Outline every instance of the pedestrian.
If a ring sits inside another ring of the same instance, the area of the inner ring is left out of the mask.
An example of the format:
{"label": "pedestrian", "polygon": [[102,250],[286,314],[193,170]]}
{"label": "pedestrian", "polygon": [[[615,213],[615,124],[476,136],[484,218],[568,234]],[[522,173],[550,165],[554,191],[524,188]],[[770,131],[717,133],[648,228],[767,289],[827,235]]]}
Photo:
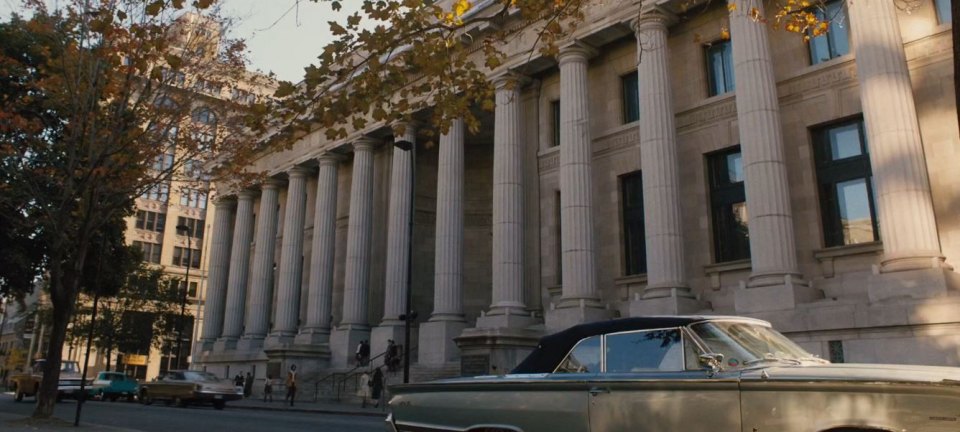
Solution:
{"label": "pedestrian", "polygon": [[362,365],[362,354],[364,341],[361,340],[358,344],[355,351],[355,356],[356,366],[358,367]]}
{"label": "pedestrian", "polygon": [[243,390],[244,398],[248,398],[252,395],[253,381],[254,381],[251,373],[247,372],[245,377],[244,382]]}
{"label": "pedestrian", "polygon": [[362,341],[360,346],[361,362],[361,366],[367,366],[369,362],[370,354],[370,346],[367,340]]}
{"label": "pedestrian", "polygon": [[285,400],[289,399],[289,403],[291,407],[294,406],[294,401],[297,389],[297,383],[296,379],[297,369],[296,365],[291,365],[291,366],[287,374],[286,383],[287,392]]}
{"label": "pedestrian", "polygon": [[400,359],[399,346],[392,340],[388,340],[385,363],[389,372],[396,372],[398,368],[400,363]]}
{"label": "pedestrian", "polygon": [[272,389],[272,376],[268,374],[265,380],[264,385],[264,402],[267,402],[268,397],[270,402],[273,402]]}
{"label": "pedestrian", "polygon": [[384,376],[380,368],[375,368],[372,378],[370,382],[371,392],[371,397],[375,402],[374,406],[379,407],[381,397],[384,384]]}
{"label": "pedestrian", "polygon": [[243,377],[241,373],[238,373],[234,378],[234,382],[235,386],[239,387],[243,387]]}
{"label": "pedestrian", "polygon": [[362,399],[362,407],[366,407],[367,403],[367,399],[371,397],[371,384],[372,384],[370,375],[366,371],[360,375],[357,391],[357,395]]}

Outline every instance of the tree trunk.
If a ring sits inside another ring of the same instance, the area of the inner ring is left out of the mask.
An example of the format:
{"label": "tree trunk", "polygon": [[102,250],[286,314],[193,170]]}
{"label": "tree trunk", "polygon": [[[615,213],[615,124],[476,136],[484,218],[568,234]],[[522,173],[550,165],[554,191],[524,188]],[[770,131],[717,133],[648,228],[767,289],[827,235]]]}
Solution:
{"label": "tree trunk", "polygon": [[52,307],[52,320],[42,379],[37,397],[37,403],[32,418],[48,418],[52,417],[58,394],[58,387],[60,371],[62,360],[62,350],[66,337],[67,326],[72,316],[82,272],[84,256],[81,255],[77,260],[62,262],[56,254],[52,258],[50,272],[50,295]]}

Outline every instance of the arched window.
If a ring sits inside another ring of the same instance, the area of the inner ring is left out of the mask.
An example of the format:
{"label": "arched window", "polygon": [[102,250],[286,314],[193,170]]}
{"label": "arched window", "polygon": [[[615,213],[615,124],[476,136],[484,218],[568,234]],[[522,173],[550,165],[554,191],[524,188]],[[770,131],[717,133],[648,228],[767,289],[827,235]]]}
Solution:
{"label": "arched window", "polygon": [[167,96],[159,96],[154,100],[154,105],[160,108],[164,109],[173,110],[178,108],[178,104],[169,97]]}

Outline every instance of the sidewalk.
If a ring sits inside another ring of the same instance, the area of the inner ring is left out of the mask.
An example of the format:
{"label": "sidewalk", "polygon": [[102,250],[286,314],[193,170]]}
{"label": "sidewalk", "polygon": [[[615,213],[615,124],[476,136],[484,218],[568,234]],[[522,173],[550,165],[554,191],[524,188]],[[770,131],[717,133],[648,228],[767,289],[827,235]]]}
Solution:
{"label": "sidewalk", "polygon": [[365,409],[356,403],[344,402],[345,403],[327,402],[296,401],[294,406],[292,407],[281,398],[275,398],[274,402],[263,402],[262,399],[251,398],[229,402],[226,406],[227,410],[239,409],[295,412],[352,415],[382,417],[386,417],[386,408],[384,403],[378,408],[368,405]]}
{"label": "sidewalk", "polygon": [[43,432],[66,431],[103,432],[139,432],[135,430],[109,426],[92,424],[82,421],[79,427],[74,427],[72,421],[68,421],[57,418],[53,418],[45,420],[36,420],[18,415],[7,413],[0,413],[0,430],[7,431],[20,431]]}

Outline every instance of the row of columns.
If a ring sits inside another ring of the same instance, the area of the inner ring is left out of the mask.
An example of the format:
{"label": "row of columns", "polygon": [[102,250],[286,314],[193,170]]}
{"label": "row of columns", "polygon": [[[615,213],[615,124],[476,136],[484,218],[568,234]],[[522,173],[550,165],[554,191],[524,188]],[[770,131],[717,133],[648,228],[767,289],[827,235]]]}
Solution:
{"label": "row of columns", "polygon": [[[894,5],[886,1],[850,7],[851,23],[872,165],[878,192],[879,219],[884,240],[883,271],[912,270],[942,262],[913,97]],[[749,11],[763,11],[761,0],[729,0],[736,85],[736,102],[748,205],[752,271],[746,290],[737,291],[738,312],[793,308],[809,292],[798,266],[778,100],[766,27],[757,23]],[[649,278],[643,297],[630,307],[633,313],[684,313],[700,309],[688,287],[684,263],[678,151],[671,94],[667,40],[671,15],[647,4],[634,26],[639,52],[640,145]],[[214,225],[206,316],[202,339],[226,349],[236,346],[245,316],[241,348],[258,348],[267,334],[277,212],[278,182],[263,183],[249,299],[247,295],[247,265],[253,228],[253,192],[238,192],[236,201],[218,200]],[[587,67],[594,50],[576,42],[560,50],[561,104],[560,184],[561,192],[562,293],[555,317],[572,310],[580,322],[603,318],[596,276],[591,145]],[[338,156],[324,155],[320,160],[306,323],[297,329],[307,170],[291,169],[281,257],[276,319],[271,335],[280,344],[295,336],[300,343],[327,342],[330,332],[337,189]],[[524,312],[523,287],[523,158],[519,78],[509,74],[496,77],[494,164],[492,316]],[[421,326],[421,347],[442,348],[421,352],[421,362],[444,362],[456,354],[452,339],[464,328],[462,291],[463,265],[464,123],[457,119],[439,140],[434,307],[430,320]],[[341,330],[368,334],[367,301],[372,221],[373,140],[355,141]],[[402,326],[408,271],[414,151],[393,150],[383,329]],[[415,144],[415,125],[409,124],[397,139]],[[756,303],[756,296],[773,302]]]}

